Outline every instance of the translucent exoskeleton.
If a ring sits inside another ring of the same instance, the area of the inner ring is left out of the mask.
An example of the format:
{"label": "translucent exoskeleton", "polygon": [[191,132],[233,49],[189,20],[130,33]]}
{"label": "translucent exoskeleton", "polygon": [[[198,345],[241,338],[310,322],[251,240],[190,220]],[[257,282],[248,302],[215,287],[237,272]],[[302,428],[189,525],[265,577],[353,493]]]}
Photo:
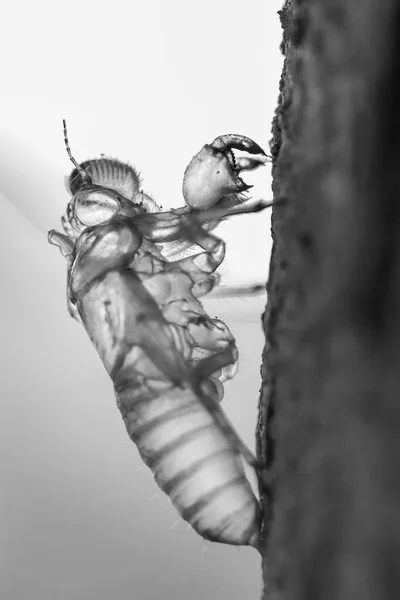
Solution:
{"label": "translucent exoskeleton", "polygon": [[[101,159],[77,165],[70,178],[70,188],[74,195],[63,222],[67,235],[51,230],[48,241],[59,246],[68,263],[68,298],[72,314],[78,315],[89,335],[113,382],[118,405],[130,436],[137,446],[143,460],[151,469],[158,485],[170,498],[182,517],[204,538],[227,544],[259,546],[259,504],[244,473],[242,457],[254,465],[255,458],[236,434],[219,404],[223,396],[223,382],[234,375],[237,361],[237,350],[233,335],[222,321],[210,318],[199,300],[215,283],[213,277],[225,254],[225,243],[201,225],[219,220],[229,215],[265,208],[266,202],[243,201],[236,197],[244,183],[238,183],[234,172],[234,190],[228,191],[225,177],[219,194],[218,181],[214,182],[207,197],[196,202],[196,168],[189,165],[185,175],[184,192],[190,206],[166,213],[156,212],[154,201],[142,193],[134,169],[116,160]],[[193,245],[201,248],[198,253],[171,261],[171,255]],[[221,136],[219,144],[238,143],[239,136]],[[206,178],[213,161],[206,156],[209,165],[200,169],[199,178]],[[167,258],[164,243],[176,243]],[[250,140],[252,149],[262,150]]]}
{"label": "translucent exoskeleton", "polygon": [[[117,213],[134,218],[137,227],[145,238],[155,243],[166,259],[175,259],[193,245],[193,241],[181,238],[181,226],[190,214],[191,222],[196,221],[210,230],[215,228],[220,221],[232,215],[260,210],[272,204],[264,200],[248,198],[246,193],[251,187],[240,178],[241,171],[255,169],[265,164],[268,159],[261,147],[249,138],[235,134],[219,136],[210,144],[206,144],[190,161],[183,178],[183,195],[186,205],[180,208],[162,212],[160,206],[147,194],[140,189],[141,182],[138,174],[133,167],[116,159],[104,158],[88,160],[79,165],[72,156],[68,144],[65,121],[64,122],[64,137],[68,153],[75,167],[70,176],[67,185],[72,196],[61,222],[66,233],[73,241],[87,227],[105,222]],[[244,151],[255,156],[235,158],[232,149]]]}

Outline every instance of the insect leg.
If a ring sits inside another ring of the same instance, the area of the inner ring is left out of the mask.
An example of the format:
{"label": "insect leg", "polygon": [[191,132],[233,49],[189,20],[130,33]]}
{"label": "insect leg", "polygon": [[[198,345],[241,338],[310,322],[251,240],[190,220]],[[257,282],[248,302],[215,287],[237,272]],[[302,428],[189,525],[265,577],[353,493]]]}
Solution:
{"label": "insect leg", "polygon": [[141,232],[145,238],[156,243],[170,242],[175,240],[179,240],[183,237],[182,232],[182,228],[187,224],[191,225],[192,223],[203,224],[210,228],[211,222],[215,222],[214,227],[222,220],[234,215],[248,213],[257,212],[273,206],[273,202],[262,199],[250,198],[232,206],[219,206],[202,210],[191,210],[185,207],[167,212],[155,213],[149,213],[135,216],[134,221],[136,226]]}
{"label": "insect leg", "polygon": [[223,240],[202,228],[198,223],[194,222],[181,227],[181,231],[185,237],[205,250],[205,251],[183,259],[166,264],[166,270],[174,270],[178,269],[182,272],[187,273],[194,284],[208,280],[210,275],[214,272],[224,259],[225,253],[225,244]]}
{"label": "insect leg", "polygon": [[225,350],[214,354],[200,361],[193,370],[197,382],[193,385],[196,394],[203,405],[213,417],[215,422],[219,427],[231,441],[232,445],[237,449],[249,465],[257,469],[260,468],[260,463],[250,449],[245,445],[224,413],[220,409],[216,400],[216,391],[215,384],[210,380],[210,376],[217,370],[235,362],[237,358],[237,348],[233,341]]}
{"label": "insect leg", "polygon": [[201,211],[193,211],[191,214],[191,218],[199,224],[215,220],[219,221],[233,215],[257,212],[273,206],[273,202],[262,199],[249,198],[238,204],[229,207],[216,207]]}
{"label": "insect leg", "polygon": [[245,136],[238,134],[227,134],[219,136],[213,140],[210,145],[214,150],[218,150],[224,152],[229,152],[233,148],[238,150],[245,151],[253,155],[258,154],[262,155],[266,157],[267,156],[264,150],[255,142],[251,139]]}
{"label": "insect leg", "polygon": [[[207,144],[193,157],[185,171],[182,190],[185,201],[191,207],[197,209],[207,209],[221,202],[240,203],[242,193],[253,187],[245,183],[240,176],[241,170],[252,170],[264,164],[267,160],[264,150],[251,139],[237,134],[229,134],[217,137],[211,144]],[[264,155],[257,158],[253,157],[236,161],[232,148],[255,155],[255,154]]]}

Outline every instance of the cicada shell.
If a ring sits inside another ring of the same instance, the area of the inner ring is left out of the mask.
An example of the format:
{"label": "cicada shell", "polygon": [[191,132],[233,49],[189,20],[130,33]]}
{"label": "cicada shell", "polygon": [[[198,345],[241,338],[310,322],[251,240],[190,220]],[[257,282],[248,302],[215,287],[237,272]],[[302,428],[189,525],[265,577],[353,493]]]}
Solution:
{"label": "cicada shell", "polygon": [[[152,470],[157,484],[170,498],[182,517],[205,539],[228,544],[260,546],[259,503],[244,472],[243,458],[253,465],[256,459],[239,438],[219,404],[223,396],[223,382],[235,375],[238,354],[234,338],[226,324],[206,313],[199,299],[213,288],[215,271],[224,259],[225,243],[201,225],[211,220],[262,208],[261,203],[251,208],[229,202],[230,206],[209,208],[210,196],[204,212],[189,207],[161,214],[153,200],[141,196],[139,177],[131,167],[112,159],[99,159],[77,164],[66,147],[75,165],[69,184],[73,197],[63,222],[67,235],[51,230],[48,241],[59,246],[68,263],[68,299],[72,313],[76,311],[113,382],[118,406],[130,437],[134,441],[145,464]],[[159,245],[180,239],[201,251],[174,261],[166,258]],[[235,181],[235,195],[241,184]],[[226,168],[224,183],[226,191]]]}
{"label": "cicada shell", "polygon": [[[140,232],[127,217],[116,216],[108,224],[92,227],[80,235],[76,242],[69,270],[69,295],[113,382],[118,405],[129,435],[136,445],[145,464],[151,468],[158,486],[168,495],[182,517],[204,538],[228,544],[259,546],[259,505],[245,474],[241,456],[243,445],[239,442],[219,404],[223,394],[221,380],[232,376],[237,358],[235,341],[227,326],[217,319],[211,319],[191,291],[197,280],[202,279],[221,262],[224,254],[224,243],[208,233],[197,232],[196,240],[214,249],[174,263],[163,261],[142,239]],[[55,232],[51,241],[57,241]]]}

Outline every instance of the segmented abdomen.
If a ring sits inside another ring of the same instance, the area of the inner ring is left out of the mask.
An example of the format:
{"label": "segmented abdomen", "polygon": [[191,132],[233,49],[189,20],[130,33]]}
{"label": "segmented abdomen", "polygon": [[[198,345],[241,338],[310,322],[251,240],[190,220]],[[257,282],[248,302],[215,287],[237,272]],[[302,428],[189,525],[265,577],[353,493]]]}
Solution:
{"label": "segmented abdomen", "polygon": [[152,471],[159,487],[168,495],[182,517],[205,539],[235,545],[252,545],[258,548],[259,514],[259,505],[245,474],[241,457],[190,388],[169,388],[156,398],[150,399],[138,398],[134,386],[125,385],[117,389],[117,401],[129,435],[136,445],[144,462]]}

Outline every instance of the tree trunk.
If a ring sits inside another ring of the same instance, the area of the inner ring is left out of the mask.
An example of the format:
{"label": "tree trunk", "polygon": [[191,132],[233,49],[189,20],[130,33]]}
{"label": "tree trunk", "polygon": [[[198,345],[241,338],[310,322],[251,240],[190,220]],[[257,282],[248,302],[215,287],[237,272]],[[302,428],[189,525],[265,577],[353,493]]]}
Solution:
{"label": "tree trunk", "polygon": [[284,32],[283,47],[285,59],[280,88],[281,92],[273,129],[274,180],[273,249],[264,326],[267,340],[264,358],[258,449],[269,465],[263,496],[265,515],[265,600],[398,600],[400,596],[400,149],[400,5],[397,0],[288,0],[280,14]]}

